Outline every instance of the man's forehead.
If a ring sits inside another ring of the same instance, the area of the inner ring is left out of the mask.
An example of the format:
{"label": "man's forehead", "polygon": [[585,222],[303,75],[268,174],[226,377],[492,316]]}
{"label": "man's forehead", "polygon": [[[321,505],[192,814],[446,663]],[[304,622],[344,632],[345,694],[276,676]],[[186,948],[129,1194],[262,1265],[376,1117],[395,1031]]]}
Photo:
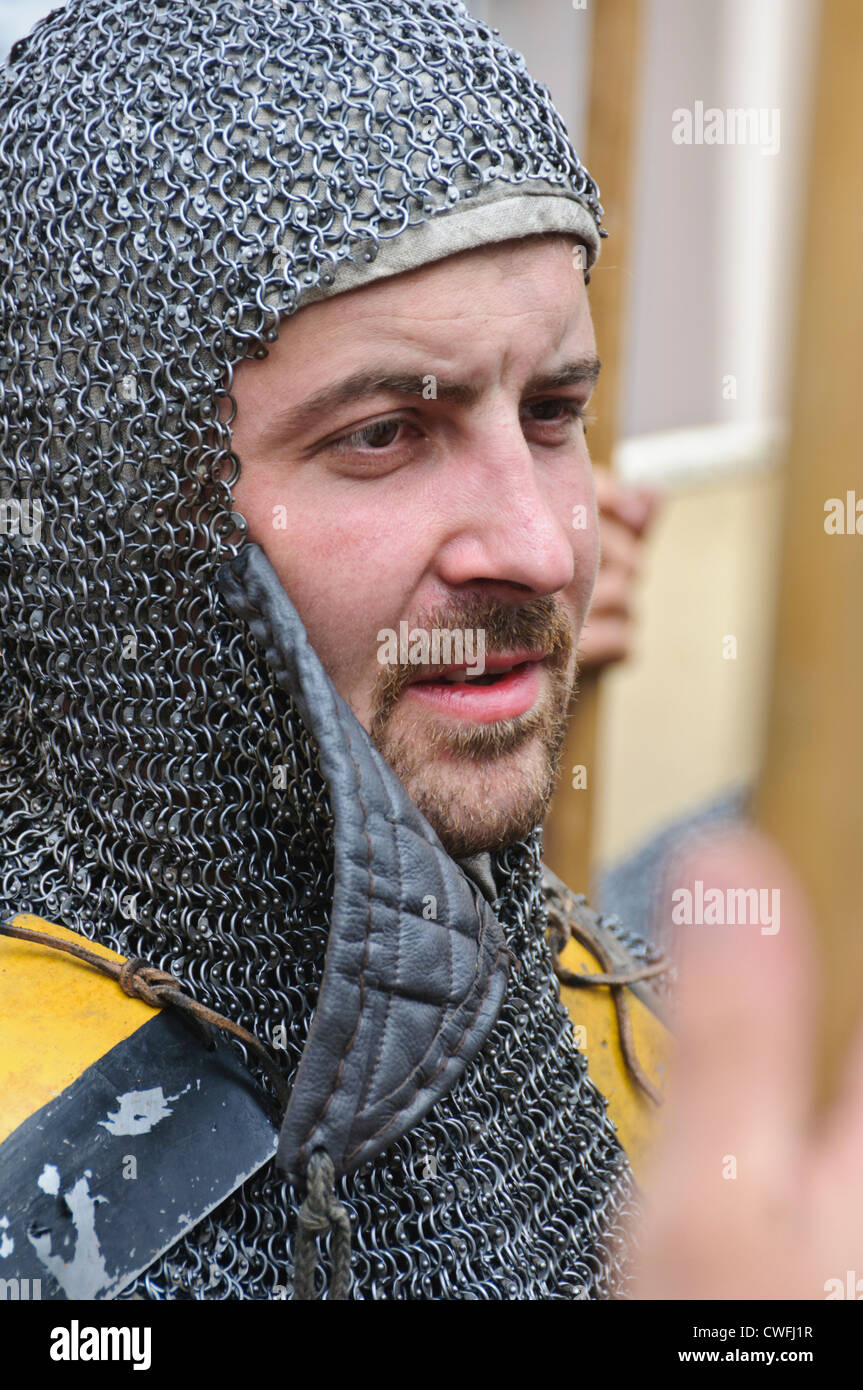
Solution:
{"label": "man's forehead", "polygon": [[433,334],[438,323],[445,327],[452,318],[466,320],[492,311],[522,315],[564,310],[583,312],[587,307],[580,245],[570,237],[539,235],[473,248],[375,282],[300,311],[296,321],[309,323],[308,309],[318,308],[321,318],[346,316],[359,325],[367,323],[372,331],[377,323],[390,322],[410,339],[413,328],[420,332],[427,328]]}

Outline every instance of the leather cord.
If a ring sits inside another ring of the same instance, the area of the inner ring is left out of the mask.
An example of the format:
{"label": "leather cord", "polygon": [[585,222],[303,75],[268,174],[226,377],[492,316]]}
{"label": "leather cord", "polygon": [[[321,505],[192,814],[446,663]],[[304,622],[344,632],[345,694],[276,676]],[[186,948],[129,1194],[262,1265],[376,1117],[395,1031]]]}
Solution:
{"label": "leather cord", "polygon": [[41,945],[69,954],[93,966],[119,983],[126,994],[154,1008],[173,1007],[186,1016],[202,1029],[205,1040],[211,1048],[213,1044],[207,1027],[212,1026],[230,1034],[247,1046],[270,1078],[280,1103],[286,1108],[289,1094],[285,1080],[266,1046],[252,1034],[237,1024],[185,994],[174,976],[149,964],[144,958],[136,957],[121,961],[107,959],[74,942],[10,923],[0,923],[0,934]]}
{"label": "leather cord", "polygon": [[[662,1106],[664,1098],[645,1073],[636,1054],[625,988],[628,984],[662,974],[670,968],[667,959],[627,972],[614,972],[612,959],[603,946],[594,936],[584,930],[574,918],[563,914],[546,899],[546,910],[549,922],[549,942],[555,974],[562,984],[577,988],[607,986],[611,989],[617,1017],[620,1042],[625,1063],[633,1079],[654,1104]],[[570,937],[574,937],[599,960],[603,972],[583,974],[571,971],[561,964],[559,957]]]}

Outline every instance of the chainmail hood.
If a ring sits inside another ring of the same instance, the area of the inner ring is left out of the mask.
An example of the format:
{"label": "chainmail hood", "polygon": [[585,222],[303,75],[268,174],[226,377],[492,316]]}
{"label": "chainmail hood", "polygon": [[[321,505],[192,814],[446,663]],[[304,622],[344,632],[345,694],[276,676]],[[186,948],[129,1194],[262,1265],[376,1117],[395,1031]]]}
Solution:
{"label": "chainmail hood", "polygon": [[[584,242],[588,266],[598,253],[601,206],[546,92],[497,36],[455,3],[246,0],[71,0],[14,49],[0,77],[0,619],[0,913],[31,911],[171,970],[194,995],[279,1048],[289,1078],[297,1072],[321,982],[333,891],[332,812],[313,737],[242,615],[227,607],[216,577],[246,544],[243,519],[232,512],[230,488],[240,466],[218,408],[238,360],[263,354],[285,318],[309,301],[474,245],[538,231],[567,231]],[[545,942],[539,834],[492,857],[496,912],[519,963],[490,1038],[455,1086],[410,1133],[338,1185],[355,1231],[353,1286],[356,1297],[597,1297],[615,1290],[623,1276],[614,1238],[629,1208],[632,1175],[559,1002]],[[270,1163],[126,1291],[146,1297],[275,1297],[290,1287],[294,1197],[287,1179]]]}

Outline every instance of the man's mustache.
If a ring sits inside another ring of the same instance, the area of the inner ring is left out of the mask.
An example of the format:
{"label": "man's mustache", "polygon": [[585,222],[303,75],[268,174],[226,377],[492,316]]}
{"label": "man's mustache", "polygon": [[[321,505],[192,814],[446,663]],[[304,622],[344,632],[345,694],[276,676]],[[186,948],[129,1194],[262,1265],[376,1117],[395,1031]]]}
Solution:
{"label": "man's mustache", "polygon": [[[411,632],[484,633],[484,656],[507,655],[520,651],[541,652],[552,669],[565,669],[574,646],[571,621],[563,604],[556,596],[551,595],[529,600],[516,608],[494,599],[484,598],[427,611],[407,628]],[[449,669],[454,662],[416,662],[397,660],[388,663],[382,670],[373,694],[374,723],[378,731],[383,727],[406,688],[419,678],[428,680]],[[397,623],[392,631],[400,630]]]}

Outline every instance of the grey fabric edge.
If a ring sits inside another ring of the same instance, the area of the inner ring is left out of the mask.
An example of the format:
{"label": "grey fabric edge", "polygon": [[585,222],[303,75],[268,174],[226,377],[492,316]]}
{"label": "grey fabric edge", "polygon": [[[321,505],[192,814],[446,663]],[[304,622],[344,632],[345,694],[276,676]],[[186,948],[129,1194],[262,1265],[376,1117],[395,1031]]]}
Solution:
{"label": "grey fabric edge", "polygon": [[398,236],[381,243],[375,260],[367,263],[343,262],[336,267],[334,282],[331,286],[315,285],[302,293],[300,307],[421,267],[467,250],[543,233],[558,233],[576,236],[584,242],[587,250],[585,268],[589,269],[598,258],[600,241],[595,222],[586,207],[571,195],[548,192],[544,190],[535,192],[505,193],[494,190],[496,196],[477,200],[433,217],[418,225],[405,228]]}

